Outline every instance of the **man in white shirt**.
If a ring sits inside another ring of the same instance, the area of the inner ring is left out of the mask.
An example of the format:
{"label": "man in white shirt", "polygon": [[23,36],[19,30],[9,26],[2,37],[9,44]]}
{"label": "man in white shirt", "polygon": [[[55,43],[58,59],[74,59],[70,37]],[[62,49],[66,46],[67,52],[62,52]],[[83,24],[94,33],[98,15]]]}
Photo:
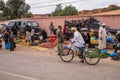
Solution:
{"label": "man in white shirt", "polygon": [[71,30],[73,31],[73,35],[74,35],[72,39],[71,38],[72,46],[72,47],[75,51],[80,52],[80,55],[82,59],[83,60],[79,61],[84,63],[83,57],[83,53],[85,46],[85,42],[80,32],[78,32],[76,27],[72,27]]}
{"label": "man in white shirt", "polygon": [[99,31],[99,43],[98,48],[101,50],[106,48],[106,36],[107,38],[106,31],[106,27],[104,23],[100,26]]}

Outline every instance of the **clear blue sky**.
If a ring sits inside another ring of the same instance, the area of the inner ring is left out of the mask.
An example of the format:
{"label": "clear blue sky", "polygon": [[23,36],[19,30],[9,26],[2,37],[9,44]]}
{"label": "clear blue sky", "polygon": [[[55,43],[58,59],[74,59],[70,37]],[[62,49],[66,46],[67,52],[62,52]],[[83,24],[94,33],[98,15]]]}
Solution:
{"label": "clear blue sky", "polygon": [[[111,4],[119,5],[120,7],[120,0],[26,0],[26,4],[27,2],[31,7],[30,11],[34,14],[43,14],[50,13],[55,10],[55,8],[56,6],[54,5],[62,3],[66,3],[67,4],[63,4],[62,7],[64,8],[66,6],[71,4],[72,5],[76,7],[77,9],[77,10],[81,11],[82,10],[88,10],[92,9],[99,8],[107,7]],[[3,0],[6,1],[8,0]],[[50,6],[53,5],[55,6]]]}

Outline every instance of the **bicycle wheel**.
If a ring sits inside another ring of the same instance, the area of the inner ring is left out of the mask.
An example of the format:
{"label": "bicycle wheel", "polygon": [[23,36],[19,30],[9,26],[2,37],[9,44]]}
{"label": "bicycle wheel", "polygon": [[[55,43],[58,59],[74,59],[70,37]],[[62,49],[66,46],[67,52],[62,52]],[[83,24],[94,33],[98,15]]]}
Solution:
{"label": "bicycle wheel", "polygon": [[83,54],[85,62],[90,65],[96,65],[100,60],[100,51],[97,49],[88,49],[90,50],[86,51],[84,55]]}
{"label": "bicycle wheel", "polygon": [[61,60],[65,62],[71,62],[73,60],[74,56],[73,50],[69,48],[65,48],[61,50],[60,55]]}

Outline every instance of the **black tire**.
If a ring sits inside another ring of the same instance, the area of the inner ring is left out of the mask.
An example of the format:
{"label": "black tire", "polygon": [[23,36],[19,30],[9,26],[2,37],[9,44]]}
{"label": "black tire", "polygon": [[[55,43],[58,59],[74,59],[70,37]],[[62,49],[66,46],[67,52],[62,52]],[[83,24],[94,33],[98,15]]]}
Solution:
{"label": "black tire", "polygon": [[60,55],[60,59],[64,62],[71,62],[72,61],[74,57],[74,53],[72,49],[68,48],[65,48],[61,50]]}
{"label": "black tire", "polygon": [[[84,59],[87,64],[91,65],[95,65],[99,63],[100,59],[100,51],[97,49],[89,49],[89,50],[85,52],[83,56],[84,56]],[[93,60],[94,60],[94,61],[93,62]]]}

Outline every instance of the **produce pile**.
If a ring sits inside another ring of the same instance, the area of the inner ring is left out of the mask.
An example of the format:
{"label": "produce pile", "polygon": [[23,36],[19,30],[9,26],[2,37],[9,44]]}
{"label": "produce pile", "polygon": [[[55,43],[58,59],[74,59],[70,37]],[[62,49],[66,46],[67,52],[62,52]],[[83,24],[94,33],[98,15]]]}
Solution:
{"label": "produce pile", "polygon": [[91,51],[87,51],[87,56],[90,56],[96,58],[98,55],[96,53],[100,54],[100,58],[108,58],[109,56],[110,55],[106,52],[104,52],[93,50],[89,50]]}
{"label": "produce pile", "polygon": [[101,53],[100,56],[102,58],[108,58],[109,57],[109,53]]}
{"label": "produce pile", "polygon": [[[47,43],[43,43],[38,46],[40,47],[47,48],[51,49],[57,46],[57,42],[45,42]],[[70,43],[67,41],[65,41],[63,45],[68,45]]]}
{"label": "produce pile", "polygon": [[[26,46],[28,46],[35,49],[40,50],[52,49],[57,46],[57,41],[55,42],[48,42],[42,43],[37,46],[30,46],[31,43],[30,42],[26,42],[23,38],[23,40],[19,41],[19,45]],[[68,45],[70,43],[67,41],[65,41],[63,45]],[[36,40],[35,43],[39,43],[40,42]]]}
{"label": "produce pile", "polygon": [[45,42],[47,43],[43,43],[38,46],[40,47],[47,48],[51,49],[55,47],[57,44],[58,43]]}
{"label": "produce pile", "polygon": [[37,46],[33,46],[30,48],[34,49],[39,50],[41,51],[42,49],[42,51],[47,50],[49,49]]}
{"label": "produce pile", "polygon": [[16,39],[14,42],[17,44],[19,44],[21,41],[21,39]]}

